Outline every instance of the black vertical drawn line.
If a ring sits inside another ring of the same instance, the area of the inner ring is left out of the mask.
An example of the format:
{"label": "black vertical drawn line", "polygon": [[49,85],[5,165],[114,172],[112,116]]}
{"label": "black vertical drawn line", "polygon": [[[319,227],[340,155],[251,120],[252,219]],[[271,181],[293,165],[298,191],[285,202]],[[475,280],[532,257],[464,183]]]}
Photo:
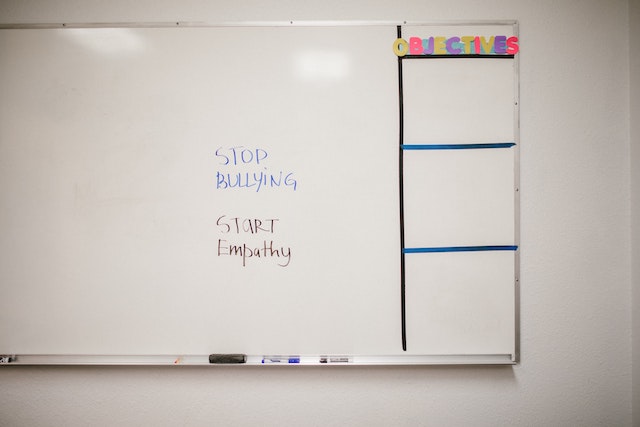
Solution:
{"label": "black vertical drawn line", "polygon": [[[398,151],[399,173],[399,200],[400,232],[400,287],[401,309],[401,323],[402,345],[403,352],[407,350],[406,329],[406,279],[405,256],[404,250],[405,242],[404,230],[405,226],[404,221],[404,196],[403,173],[403,156],[404,134],[404,118],[403,95],[403,80],[402,57],[398,55],[398,79],[399,101],[399,142]],[[397,38],[402,38],[402,31],[401,26],[397,26]]]}

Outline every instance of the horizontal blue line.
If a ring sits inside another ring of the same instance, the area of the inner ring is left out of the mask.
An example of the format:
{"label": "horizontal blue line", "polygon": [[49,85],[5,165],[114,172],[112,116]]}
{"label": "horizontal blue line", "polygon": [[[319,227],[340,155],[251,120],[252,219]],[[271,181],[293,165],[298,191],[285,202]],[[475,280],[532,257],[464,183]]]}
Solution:
{"label": "horizontal blue line", "polygon": [[414,253],[431,253],[454,252],[466,252],[489,251],[516,251],[519,246],[499,245],[494,246],[468,246],[446,247],[435,247],[413,248],[403,248],[402,252],[405,254]]}
{"label": "horizontal blue line", "polygon": [[401,147],[404,150],[446,150],[469,149],[484,149],[505,148],[509,148],[515,146],[516,144],[512,142],[505,143],[494,143],[472,144],[402,144]]}

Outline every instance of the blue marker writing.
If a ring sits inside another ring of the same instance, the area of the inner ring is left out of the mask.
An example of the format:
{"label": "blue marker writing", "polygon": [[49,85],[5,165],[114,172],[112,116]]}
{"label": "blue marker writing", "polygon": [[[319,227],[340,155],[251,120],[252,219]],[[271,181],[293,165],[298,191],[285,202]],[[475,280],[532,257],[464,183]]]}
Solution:
{"label": "blue marker writing", "polygon": [[262,364],[300,364],[300,356],[264,356],[262,360]]}

